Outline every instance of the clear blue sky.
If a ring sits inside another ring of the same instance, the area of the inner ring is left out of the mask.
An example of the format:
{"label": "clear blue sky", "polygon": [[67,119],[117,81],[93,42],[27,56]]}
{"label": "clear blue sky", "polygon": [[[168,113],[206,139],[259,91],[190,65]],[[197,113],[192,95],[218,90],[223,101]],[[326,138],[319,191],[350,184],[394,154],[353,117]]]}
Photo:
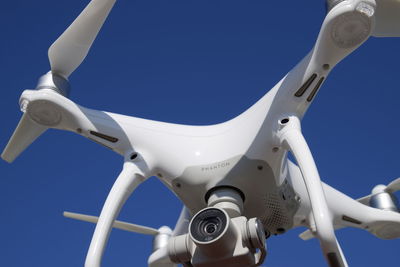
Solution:
{"label": "clear blue sky", "polygon": [[[119,0],[83,65],[70,78],[72,89],[71,99],[86,107],[168,122],[200,125],[221,122],[236,116],[255,102],[291,69],[312,47],[325,14],[323,1],[249,1],[215,0],[191,1]],[[41,137],[12,164],[0,161],[0,265],[11,267],[31,266],[52,267],[82,266],[95,225],[62,218],[62,212],[66,210],[97,215],[113,182],[121,169],[123,158],[73,133],[50,130]],[[372,38],[333,70],[304,119],[303,130],[315,157],[323,180],[354,198],[366,195],[377,183],[387,183],[400,175],[399,152],[400,148],[399,105],[400,90],[399,81],[400,39],[380,39]],[[87,1],[14,0],[2,2],[0,13],[0,69],[2,85],[0,147],[5,146],[20,117],[18,100],[22,90],[34,88],[39,77],[49,70],[47,49],[86,5]],[[124,207],[119,219],[155,227],[165,225],[173,226],[182,205],[158,180],[152,178],[139,188]],[[351,266],[398,266],[399,240],[382,241],[361,230],[347,229],[336,233]],[[297,236],[303,229],[298,229],[268,240],[269,254],[265,265],[271,267],[304,266],[325,266],[317,240],[303,242]],[[114,230],[102,266],[145,266],[151,249],[151,237]]]}

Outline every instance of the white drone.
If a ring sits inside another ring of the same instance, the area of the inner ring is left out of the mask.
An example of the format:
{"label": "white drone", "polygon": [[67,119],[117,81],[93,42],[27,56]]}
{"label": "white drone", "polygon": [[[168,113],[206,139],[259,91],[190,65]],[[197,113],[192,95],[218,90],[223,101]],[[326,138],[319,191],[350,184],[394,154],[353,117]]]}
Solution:
{"label": "white drone", "polygon": [[[335,235],[335,229],[350,227],[363,229],[382,239],[400,238],[400,219],[399,208],[394,192],[400,190],[400,178],[387,185],[377,185],[371,195],[355,200],[321,182],[313,157],[301,132],[301,120],[325,79],[335,65],[352,52],[372,35],[381,37],[400,36],[400,0],[327,0],[327,13],[314,47],[309,54],[260,100],[236,118],[220,124],[205,126],[187,126],[153,121],[85,108],[68,99],[69,88],[68,77],[83,61],[116,0],[92,0],[72,24],[49,48],[51,71],[40,78],[36,90],[26,90],[21,94],[20,103],[23,116],[1,157],[10,163],[39,136],[49,128],[71,131],[88,138],[124,156],[123,169],[109,193],[99,217],[66,212],[66,217],[97,223],[85,262],[85,267],[99,267],[112,227],[155,236],[153,251],[148,260],[149,266],[154,267],[183,265],[188,266],[257,266],[262,264],[266,256],[265,240],[271,234],[282,234],[298,226],[310,229],[299,236],[304,240],[318,238],[328,265],[334,267],[348,266]],[[157,176],[185,204],[174,230],[165,226],[157,229],[116,221],[122,207],[135,188],[151,176]],[[288,159],[288,151],[294,155],[297,165]]]}

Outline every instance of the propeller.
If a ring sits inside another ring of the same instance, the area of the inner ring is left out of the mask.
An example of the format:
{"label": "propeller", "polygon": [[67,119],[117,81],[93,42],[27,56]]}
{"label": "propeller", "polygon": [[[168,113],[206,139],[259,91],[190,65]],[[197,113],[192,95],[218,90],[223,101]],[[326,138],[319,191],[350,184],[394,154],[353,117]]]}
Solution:
{"label": "propeller", "polygon": [[372,35],[376,37],[400,37],[400,0],[376,0],[377,6],[375,12],[375,28]]}
{"label": "propeller", "polygon": [[[115,220],[113,226],[113,228],[115,228],[131,232],[148,235],[152,235],[155,236],[161,233],[160,231],[154,228],[139,225],[125,222],[121,221]],[[77,220],[89,222],[93,223],[97,223],[99,218],[97,216],[93,216],[76,213],[68,212],[65,211],[63,214],[64,216],[65,217]]]}
{"label": "propeller", "polygon": [[[67,79],[78,66],[83,62],[108,15],[117,0],[92,0],[81,13],[53,44],[49,47],[48,55],[51,67],[51,71],[40,79],[37,89],[49,88],[61,93],[66,94],[67,89],[59,87],[62,85],[68,87]],[[38,137],[48,128],[36,123],[25,113],[22,117],[1,156],[5,160],[10,163],[21,153]],[[29,109],[29,103],[22,102],[21,108],[24,112]],[[45,117],[48,112],[44,106],[42,113]]]}
{"label": "propeller", "polygon": [[8,143],[3,152],[1,156],[4,160],[10,163],[38,137],[48,128],[38,124],[30,119],[28,114],[24,113],[20,121]]}
{"label": "propeller", "polygon": [[50,47],[48,53],[50,63],[52,72],[61,76],[68,78],[75,69],[82,63],[106,19],[109,13],[117,0],[92,0],[76,19]]}
{"label": "propeller", "polygon": [[396,197],[394,194],[395,192],[400,191],[400,178],[398,178],[393,181],[387,185],[380,184],[375,186],[372,191],[372,194],[371,194],[356,200],[365,205],[374,207],[385,210],[399,211]]}
{"label": "propeller", "polygon": [[385,191],[388,193],[394,193],[398,191],[400,191],[400,178],[397,178],[397,179],[393,181],[386,186],[384,190]]}

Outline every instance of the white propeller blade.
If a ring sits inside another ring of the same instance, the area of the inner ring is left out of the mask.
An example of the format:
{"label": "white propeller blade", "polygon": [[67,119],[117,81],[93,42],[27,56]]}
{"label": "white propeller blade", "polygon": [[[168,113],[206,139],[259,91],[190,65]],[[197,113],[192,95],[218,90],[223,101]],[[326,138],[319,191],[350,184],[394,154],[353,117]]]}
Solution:
{"label": "white propeller blade", "polygon": [[66,78],[80,65],[86,56],[99,31],[116,1],[117,0],[92,0],[82,12],[57,40],[53,43],[49,49],[48,54],[51,66],[52,72],[63,76]]}
{"label": "white propeller blade", "polygon": [[16,157],[21,153],[38,137],[44,132],[47,128],[36,123],[30,119],[27,113],[24,113],[18,125],[1,155],[1,158],[10,163],[13,162]]}
{"label": "white propeller blade", "polygon": [[[142,234],[151,235],[155,235],[159,234],[159,230],[149,227],[133,224],[116,220],[115,222],[114,220],[113,228],[115,228],[123,230]],[[97,216],[93,216],[76,213],[68,212],[64,212],[63,215],[68,218],[94,223],[97,223],[99,218]]]}
{"label": "white propeller blade", "polygon": [[400,0],[376,0],[377,7],[375,14],[375,28],[372,35],[378,37],[400,37]]}
{"label": "white propeller blade", "polygon": [[305,241],[315,238],[314,234],[309,230],[307,230],[305,231],[300,234],[299,235],[300,238]]}
{"label": "white propeller blade", "polygon": [[[395,192],[400,191],[400,178],[397,178],[397,179],[388,184],[386,188],[386,192],[390,193],[394,193]],[[400,14],[399,15],[400,17]]]}

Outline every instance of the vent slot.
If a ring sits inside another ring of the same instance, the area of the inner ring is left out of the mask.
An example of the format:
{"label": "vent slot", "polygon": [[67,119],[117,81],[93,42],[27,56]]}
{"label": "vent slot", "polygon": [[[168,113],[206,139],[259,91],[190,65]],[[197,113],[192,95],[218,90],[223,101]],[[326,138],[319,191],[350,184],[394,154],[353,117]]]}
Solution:
{"label": "vent slot", "polygon": [[358,224],[361,225],[362,223],[362,222],[348,216],[344,215],[342,217],[343,222],[344,221],[346,221],[354,224]]}
{"label": "vent slot", "polygon": [[303,95],[313,82],[317,76],[317,75],[315,72],[299,89],[295,94],[296,97],[301,97]]}
{"label": "vent slot", "polygon": [[321,77],[320,79],[307,99],[308,102],[311,102],[316,94],[322,83],[324,81],[325,77]]}
{"label": "vent slot", "polygon": [[90,131],[90,134],[103,139],[113,143],[116,143],[118,140],[118,138],[117,138],[103,134],[98,132],[92,131]]}

